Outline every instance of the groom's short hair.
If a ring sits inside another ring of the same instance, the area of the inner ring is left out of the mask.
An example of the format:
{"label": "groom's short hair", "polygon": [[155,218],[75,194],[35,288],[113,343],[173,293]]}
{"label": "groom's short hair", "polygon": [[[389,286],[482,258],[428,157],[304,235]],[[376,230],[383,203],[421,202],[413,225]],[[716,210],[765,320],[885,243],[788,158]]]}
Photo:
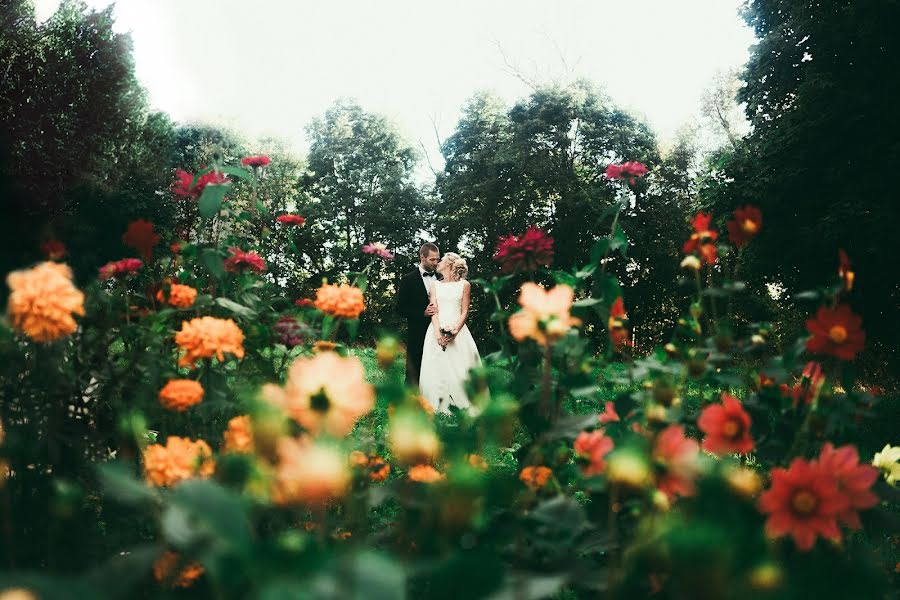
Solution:
{"label": "groom's short hair", "polygon": [[426,242],[420,247],[419,254],[420,258],[424,258],[428,256],[431,252],[435,252],[439,253],[439,249],[437,245],[430,242]]}

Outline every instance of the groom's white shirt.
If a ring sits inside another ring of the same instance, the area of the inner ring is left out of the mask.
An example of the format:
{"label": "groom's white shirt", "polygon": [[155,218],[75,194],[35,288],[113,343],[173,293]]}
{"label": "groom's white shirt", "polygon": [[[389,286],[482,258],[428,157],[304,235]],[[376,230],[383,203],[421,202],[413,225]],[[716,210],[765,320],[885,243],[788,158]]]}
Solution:
{"label": "groom's white shirt", "polygon": [[434,283],[436,276],[424,277],[425,269],[419,263],[418,268],[422,282],[425,287],[427,295],[430,297],[431,293],[431,288]]}

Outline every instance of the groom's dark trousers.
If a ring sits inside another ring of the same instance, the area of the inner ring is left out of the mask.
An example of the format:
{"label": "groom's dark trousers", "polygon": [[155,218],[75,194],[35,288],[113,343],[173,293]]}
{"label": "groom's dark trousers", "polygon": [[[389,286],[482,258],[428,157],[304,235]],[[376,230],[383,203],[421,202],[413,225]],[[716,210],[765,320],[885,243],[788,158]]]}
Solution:
{"label": "groom's dark trousers", "polygon": [[406,383],[413,385],[418,385],[422,359],[425,334],[432,318],[424,314],[429,302],[425,285],[420,270],[417,268],[401,278],[396,298],[396,313],[404,318],[407,324],[406,347],[407,352],[406,365]]}

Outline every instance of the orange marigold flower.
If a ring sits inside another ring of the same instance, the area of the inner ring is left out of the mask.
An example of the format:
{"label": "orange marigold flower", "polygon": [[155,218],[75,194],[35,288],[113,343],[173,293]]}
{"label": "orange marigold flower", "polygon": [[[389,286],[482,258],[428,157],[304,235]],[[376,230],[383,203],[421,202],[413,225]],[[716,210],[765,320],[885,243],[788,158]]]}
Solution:
{"label": "orange marigold flower", "polygon": [[824,306],[819,308],[814,319],[806,320],[806,328],[812,336],[808,340],[806,346],[807,351],[816,354],[830,355],[843,360],[852,360],[865,347],[865,334],[861,327],[862,318],[854,314],[848,305],[842,304],[833,309]]}
{"label": "orange marigold flower", "polygon": [[349,319],[356,319],[365,310],[365,305],[362,291],[358,288],[347,284],[336,285],[332,284],[323,284],[317,291],[314,306],[321,311],[331,316]]}
{"label": "orange marigold flower", "polygon": [[198,293],[197,290],[190,286],[181,284],[173,283],[169,289],[168,298],[165,298],[163,290],[159,290],[156,297],[159,302],[165,302],[170,306],[183,309],[192,307]]}
{"label": "orange marigold flower", "polygon": [[[184,565],[180,556],[176,552],[166,551],[154,562],[154,577],[158,583],[174,587],[188,588],[192,586],[195,580],[199,578],[204,572],[203,566],[196,562],[191,562]],[[177,573],[175,569],[180,569]]]}
{"label": "orange marigold flower", "polygon": [[78,329],[73,315],[84,315],[84,295],[72,283],[72,271],[67,265],[50,262],[44,262],[30,269],[15,271],[6,276],[10,292],[7,309],[13,329],[36,342],[51,342],[72,334]]}
{"label": "orange marigold flower", "polygon": [[275,478],[272,499],[276,504],[287,505],[298,503],[322,504],[331,499],[338,498],[346,492],[351,479],[346,456],[335,447],[321,442],[314,443],[304,439],[285,438],[278,440],[276,450],[278,461],[275,468]]}
{"label": "orange marigold flower", "polygon": [[466,457],[468,464],[480,470],[487,470],[488,465],[484,458],[477,454],[468,454]]}
{"label": "orange marigold flower", "polygon": [[446,477],[432,466],[423,464],[414,466],[409,470],[408,474],[409,480],[424,483],[433,483],[441,480]]}
{"label": "orange marigold flower", "polygon": [[360,451],[355,451],[350,452],[349,458],[349,462],[352,467],[366,467],[369,462],[369,457],[364,453]]}
{"label": "orange marigold flower", "polygon": [[249,416],[244,415],[235,417],[229,420],[226,431],[223,433],[224,443],[222,448],[223,452],[245,453],[249,453],[253,451],[254,445],[252,424]]}
{"label": "orange marigold flower", "polygon": [[837,523],[838,515],[849,507],[849,502],[846,496],[840,493],[838,483],[833,474],[816,461],[809,462],[800,458],[795,458],[788,469],[776,468],[771,471],[772,483],[770,489],[763,493],[758,502],[758,507],[761,512],[769,515],[765,525],[766,533],[773,537],[792,535],[799,550],[807,551],[812,548],[818,535],[836,541],[842,538]]}
{"label": "orange marigold flower", "polygon": [[658,469],[657,486],[670,500],[676,496],[692,496],[695,492],[694,480],[697,476],[699,447],[696,441],[685,436],[682,425],[671,425],[658,434],[651,457]]}
{"label": "orange marigold flower", "polygon": [[215,469],[215,463],[212,458],[212,451],[206,442],[202,440],[195,441],[185,438],[174,436],[169,436],[165,446],[158,444],[149,445],[143,453],[145,477],[148,483],[157,486],[172,486],[184,480],[198,476],[205,478],[211,476]]}
{"label": "orange marigold flower", "polygon": [[736,247],[740,248],[745,245],[758,234],[762,224],[762,213],[758,208],[751,205],[747,205],[735,210],[733,220],[729,220],[726,224],[729,234],[729,238]]}
{"label": "orange marigold flower", "polygon": [[858,511],[870,508],[878,504],[878,496],[870,489],[877,479],[879,474],[878,470],[872,466],[866,464],[860,465],[857,448],[851,445],[846,445],[835,449],[830,442],[824,445],[819,456],[819,462],[824,470],[832,474],[836,481],[839,491],[848,499],[848,506],[838,514],[838,519],[853,529],[861,529],[861,524]]}
{"label": "orange marigold flower", "polygon": [[183,322],[182,329],[175,335],[175,342],[186,353],[179,359],[179,365],[192,368],[199,359],[216,357],[220,362],[225,360],[224,354],[228,353],[239,359],[243,358],[244,354],[243,342],[244,336],[240,329],[233,320],[206,316]]}
{"label": "orange marigold flower", "polygon": [[738,453],[743,454],[749,453],[755,446],[750,434],[752,420],[738,399],[728,394],[722,392],[722,404],[711,404],[702,411],[697,423],[699,428],[706,434],[702,443],[702,447],[705,451],[716,454]]}
{"label": "orange marigold flower", "polygon": [[683,246],[683,252],[689,254],[697,251],[707,264],[714,264],[717,259],[717,249],[715,243],[718,237],[718,232],[710,230],[709,227],[712,217],[710,214],[699,212],[692,222],[694,232],[689,239]]}
{"label": "orange marigold flower", "polygon": [[204,395],[204,391],[202,385],[195,381],[188,379],[174,379],[167,382],[165,386],[159,391],[159,400],[161,405],[167,409],[182,412],[188,408],[201,402]]}
{"label": "orange marigold flower", "polygon": [[342,357],[332,351],[307,358],[297,358],[289,369],[287,379],[283,388],[270,384],[264,387],[264,396],[274,404],[278,406],[310,432],[318,433],[321,429],[334,436],[344,436],[349,434],[358,419],[372,410],[375,400],[374,389],[365,379],[364,367],[357,357]]}
{"label": "orange marigold flower", "polygon": [[604,458],[614,447],[613,440],[606,435],[602,430],[595,430],[590,432],[583,431],[576,438],[574,444],[574,451],[582,472],[587,478],[603,473],[607,467]]}
{"label": "orange marigold flower", "polygon": [[392,470],[390,466],[383,458],[371,454],[368,466],[370,480],[374,482],[384,482]]}
{"label": "orange marigold flower", "polygon": [[533,282],[526,282],[521,289],[519,299],[522,310],[512,315],[509,319],[510,334],[518,341],[530,338],[541,344],[546,346],[565,334],[572,327],[581,323],[578,319],[571,317],[569,313],[574,299],[574,292],[569,286],[559,285],[548,291]]}
{"label": "orange marigold flower", "polygon": [[548,482],[553,474],[553,470],[545,466],[526,466],[521,472],[519,478],[530,490],[536,491],[544,487]]}

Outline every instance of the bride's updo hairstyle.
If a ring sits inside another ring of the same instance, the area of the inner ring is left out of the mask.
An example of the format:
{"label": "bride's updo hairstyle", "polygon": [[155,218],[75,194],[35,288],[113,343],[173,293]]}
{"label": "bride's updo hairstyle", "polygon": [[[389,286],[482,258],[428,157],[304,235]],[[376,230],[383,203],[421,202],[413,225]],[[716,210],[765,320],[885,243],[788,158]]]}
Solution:
{"label": "bride's updo hairstyle", "polygon": [[461,280],[466,279],[468,272],[468,267],[465,259],[453,252],[447,252],[444,256],[448,261],[449,271],[456,279]]}

